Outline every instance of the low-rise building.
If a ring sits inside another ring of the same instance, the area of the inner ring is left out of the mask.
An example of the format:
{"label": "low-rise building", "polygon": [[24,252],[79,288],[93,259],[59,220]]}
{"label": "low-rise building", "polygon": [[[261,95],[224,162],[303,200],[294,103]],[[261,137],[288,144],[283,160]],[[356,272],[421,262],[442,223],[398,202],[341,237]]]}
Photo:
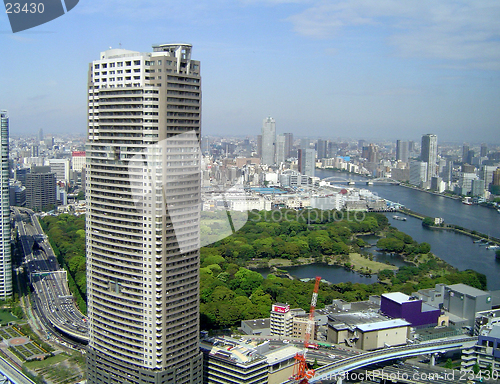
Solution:
{"label": "low-rise building", "polygon": [[257,348],[248,345],[235,339],[229,338],[211,338],[200,341],[200,348],[203,353],[203,382],[207,384],[268,384],[268,365],[266,357],[259,353]]}
{"label": "low-rise building", "polygon": [[491,295],[490,292],[477,289],[464,284],[455,284],[453,285],[445,286],[444,291],[443,309],[454,315],[467,320],[467,326],[473,327],[474,325],[477,312],[487,311],[492,309]]}
{"label": "low-rise building", "polygon": [[472,371],[474,366],[477,364],[481,370],[487,370],[492,369],[492,371],[497,373],[500,372],[500,325],[494,325],[492,328],[479,335],[477,343],[470,349],[466,349],[462,351],[461,369],[467,371]]}
{"label": "low-rise building", "polygon": [[381,304],[380,309],[382,313],[392,318],[399,318],[408,321],[412,327],[419,327],[434,326],[438,325],[439,319],[441,315],[441,310],[424,303],[418,298],[409,296],[400,292],[381,294]]}
{"label": "low-rise building", "polygon": [[242,332],[248,335],[267,336],[271,335],[270,322],[270,318],[261,319],[245,320],[241,321],[241,326]]}

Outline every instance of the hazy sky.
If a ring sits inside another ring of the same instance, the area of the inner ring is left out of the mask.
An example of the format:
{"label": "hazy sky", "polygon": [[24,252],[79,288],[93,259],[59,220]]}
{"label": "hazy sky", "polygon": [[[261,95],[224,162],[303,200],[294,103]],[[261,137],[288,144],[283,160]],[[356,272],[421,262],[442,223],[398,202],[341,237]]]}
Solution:
{"label": "hazy sky", "polygon": [[0,108],[9,110],[12,135],[34,133],[41,127],[47,133],[86,132],[86,87],[88,63],[110,47],[149,52],[153,43],[184,42],[193,44],[193,58],[201,60],[203,101],[203,134],[259,134],[265,116],[275,117],[278,133],[293,132],[295,136],[409,139],[419,139],[423,133],[435,133],[442,141],[500,142],[500,1],[372,0],[334,1],[310,0],[188,0],[179,1],[101,0],[81,0],[74,9],[60,18],[25,32],[12,34],[5,12],[0,15]]}

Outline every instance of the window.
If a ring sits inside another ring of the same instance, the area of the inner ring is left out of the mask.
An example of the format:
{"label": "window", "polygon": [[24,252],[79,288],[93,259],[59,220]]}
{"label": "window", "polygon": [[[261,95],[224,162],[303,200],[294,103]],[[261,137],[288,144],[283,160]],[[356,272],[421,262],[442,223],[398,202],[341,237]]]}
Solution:
{"label": "window", "polygon": [[110,76],[111,75],[115,74],[115,71],[109,71]]}
{"label": "window", "polygon": [[135,60],[134,63],[134,65],[140,65],[140,60]]}
{"label": "window", "polygon": [[162,68],[158,69],[158,73],[159,72],[163,71],[160,69]]}
{"label": "window", "polygon": [[117,70],[117,74],[122,74],[123,72],[123,70]]}
{"label": "window", "polygon": [[118,81],[122,81],[123,79],[123,77],[118,77],[117,79]]}
{"label": "window", "polygon": [[126,61],[125,64],[127,66],[131,66],[131,61]]}
{"label": "window", "polygon": [[117,65],[118,67],[122,67],[123,66],[123,62],[118,62]]}
{"label": "window", "polygon": [[110,63],[109,66],[110,68],[115,67],[115,63]]}
{"label": "window", "polygon": [[155,61],[150,61],[150,65],[155,65]]}
{"label": "window", "polygon": [[162,60],[158,60],[157,63],[159,65],[161,65],[162,64]]}
{"label": "window", "polygon": [[99,64],[95,64],[94,68],[97,69],[99,69],[100,68]]}
{"label": "window", "polygon": [[136,73],[140,72],[140,68],[135,68],[137,69],[134,69],[135,74]]}
{"label": "window", "polygon": [[102,66],[102,68],[107,68],[107,64],[105,63],[103,63]]}

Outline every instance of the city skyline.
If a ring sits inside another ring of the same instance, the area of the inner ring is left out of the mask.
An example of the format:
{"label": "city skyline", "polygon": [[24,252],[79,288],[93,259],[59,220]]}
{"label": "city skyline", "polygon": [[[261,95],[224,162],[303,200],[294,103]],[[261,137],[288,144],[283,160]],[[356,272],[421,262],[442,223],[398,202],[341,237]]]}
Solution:
{"label": "city skyline", "polygon": [[385,1],[376,3],[331,1],[244,0],[186,4],[152,4],[141,2],[85,2],[63,17],[24,33],[9,34],[7,15],[0,18],[1,37],[4,50],[0,70],[8,75],[0,79],[0,87],[6,91],[0,97],[0,105],[9,109],[13,134],[35,134],[40,128],[58,134],[69,131],[85,133],[85,111],[79,90],[87,82],[82,63],[92,61],[94,51],[104,51],[108,46],[146,52],[144,41],[189,41],[197,46],[200,59],[205,63],[204,110],[203,122],[206,134],[221,135],[238,132],[258,135],[264,115],[276,118],[278,132],[291,132],[296,136],[337,137],[346,135],[370,139],[380,137],[405,140],[417,138],[426,132],[435,132],[442,140],[472,141],[477,137],[486,142],[498,142],[500,45],[498,41],[500,5],[493,2],[446,2],[434,3]]}

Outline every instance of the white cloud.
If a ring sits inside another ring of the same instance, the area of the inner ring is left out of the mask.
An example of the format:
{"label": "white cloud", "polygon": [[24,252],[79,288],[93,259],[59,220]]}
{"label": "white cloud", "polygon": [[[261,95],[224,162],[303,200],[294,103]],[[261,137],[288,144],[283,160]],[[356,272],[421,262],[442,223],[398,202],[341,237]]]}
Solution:
{"label": "white cloud", "polygon": [[297,33],[310,37],[324,39],[336,37],[343,28],[351,27],[370,26],[379,28],[390,35],[387,42],[395,47],[398,54],[404,57],[412,57],[459,61],[467,67],[490,69],[500,69],[500,2],[491,0],[471,1],[459,0],[455,1],[449,0],[434,1],[424,0],[409,0],[405,1],[395,0],[354,0],[350,1],[319,1],[301,13],[287,19],[292,22]]}

